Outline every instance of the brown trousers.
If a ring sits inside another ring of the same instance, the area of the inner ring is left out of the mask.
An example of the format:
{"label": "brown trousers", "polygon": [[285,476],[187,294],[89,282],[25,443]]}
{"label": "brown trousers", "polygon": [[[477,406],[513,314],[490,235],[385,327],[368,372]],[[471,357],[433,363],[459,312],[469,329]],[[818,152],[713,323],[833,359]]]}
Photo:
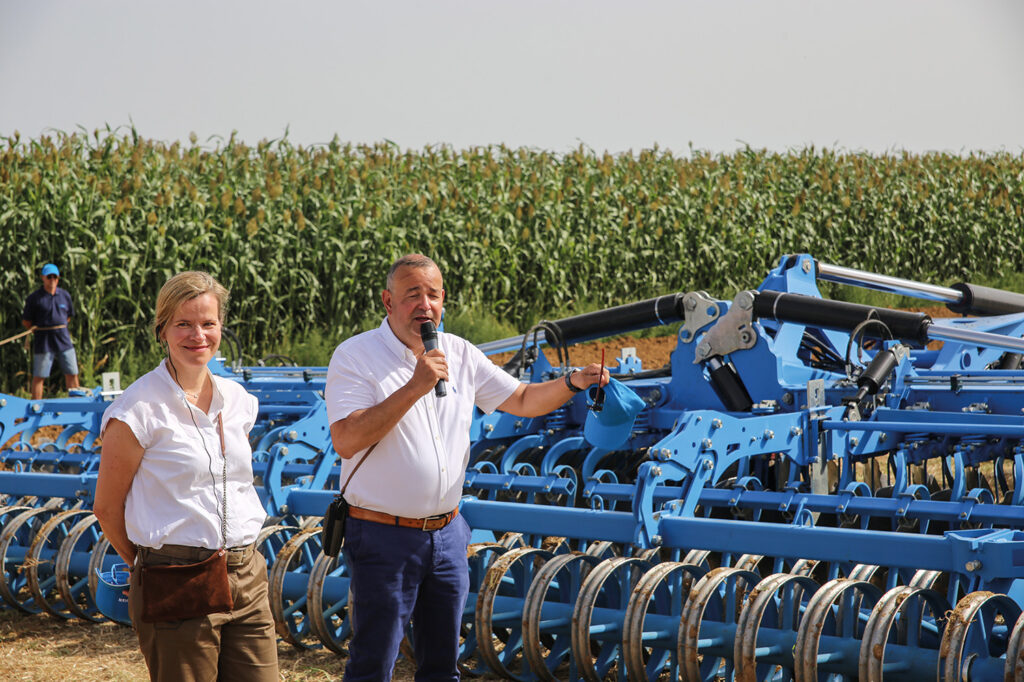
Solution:
{"label": "brown trousers", "polygon": [[[228,555],[228,573],[234,608],[231,612],[210,614],[201,618],[161,623],[146,623],[141,621],[142,601],[138,567],[130,573],[129,610],[152,682],[212,682],[216,680],[237,680],[247,682],[275,682],[279,680],[276,633],[269,603],[266,561],[260,553],[251,548],[245,551],[231,551]],[[139,562],[145,565],[174,565],[198,562],[212,554],[212,550],[174,545],[166,545],[158,550],[139,548]]]}

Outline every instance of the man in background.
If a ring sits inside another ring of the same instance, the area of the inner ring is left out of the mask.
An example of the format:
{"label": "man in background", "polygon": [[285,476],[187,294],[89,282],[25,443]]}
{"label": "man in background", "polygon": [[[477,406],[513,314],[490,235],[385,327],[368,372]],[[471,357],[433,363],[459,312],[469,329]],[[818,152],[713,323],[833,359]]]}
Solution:
{"label": "man in background", "polygon": [[73,306],[70,294],[58,286],[60,275],[58,267],[51,263],[43,267],[41,273],[42,286],[27,297],[22,316],[22,324],[35,334],[32,344],[33,364],[33,374],[31,386],[31,399],[42,399],[45,380],[50,374],[55,359],[59,363],[67,389],[79,388],[77,359],[67,325],[73,313]]}

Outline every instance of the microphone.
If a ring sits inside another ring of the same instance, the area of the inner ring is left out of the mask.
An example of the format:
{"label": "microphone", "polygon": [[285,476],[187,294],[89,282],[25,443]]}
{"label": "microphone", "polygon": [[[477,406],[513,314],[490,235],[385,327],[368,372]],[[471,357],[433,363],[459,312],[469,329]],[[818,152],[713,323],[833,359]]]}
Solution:
{"label": "microphone", "polygon": [[[421,324],[420,332],[425,351],[428,352],[437,348],[438,344],[436,329],[433,321],[428,321]],[[446,396],[447,392],[444,380],[438,380],[434,388],[435,396],[440,397]]]}

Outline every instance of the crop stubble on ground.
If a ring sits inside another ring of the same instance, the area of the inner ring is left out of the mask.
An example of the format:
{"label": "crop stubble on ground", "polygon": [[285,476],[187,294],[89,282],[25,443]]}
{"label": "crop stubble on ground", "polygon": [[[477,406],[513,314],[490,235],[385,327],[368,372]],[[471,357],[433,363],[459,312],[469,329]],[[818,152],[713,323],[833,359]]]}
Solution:
{"label": "crop stubble on ground", "polygon": [[[130,682],[149,680],[147,670],[132,629],[107,622],[95,624],[74,620],[60,621],[42,614],[26,615],[7,610],[0,613],[0,675],[4,682],[60,682],[64,680]],[[345,658],[324,649],[300,652],[284,644],[279,644],[279,658],[282,680],[307,682],[320,681],[329,682],[342,679]],[[398,682],[412,682],[414,671],[409,662],[400,658],[396,666],[394,680]]]}

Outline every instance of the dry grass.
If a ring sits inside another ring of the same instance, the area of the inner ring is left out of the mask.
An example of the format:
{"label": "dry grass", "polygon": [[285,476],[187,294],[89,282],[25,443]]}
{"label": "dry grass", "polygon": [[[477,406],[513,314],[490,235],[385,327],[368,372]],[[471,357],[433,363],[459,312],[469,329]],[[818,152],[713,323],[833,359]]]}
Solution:
{"label": "dry grass", "polygon": [[[148,680],[147,670],[132,629],[110,623],[90,624],[78,620],[60,621],[45,615],[24,615],[3,609],[0,613],[0,669],[4,682],[53,682],[61,680],[132,682]],[[289,682],[329,682],[341,680],[346,659],[323,649],[300,652],[285,644],[279,644],[279,660],[282,680]],[[394,678],[395,682],[412,682],[415,672],[409,661],[400,658],[396,666]]]}
{"label": "dry grass", "polygon": [[[61,432],[65,427],[58,425],[47,426],[41,427],[35,431],[29,441],[32,446],[37,447],[44,443],[54,442]],[[89,432],[82,430],[72,435],[68,440],[69,444],[81,443]],[[20,433],[14,433],[3,445],[1,449],[10,449],[20,437]],[[102,444],[102,440],[97,437],[96,442],[97,449]]]}
{"label": "dry grass", "polygon": [[44,615],[26,616],[6,609],[0,613],[0,666],[6,680],[47,682],[66,679],[128,681],[149,679],[132,630],[111,623],[90,624],[77,620],[59,621]]}

